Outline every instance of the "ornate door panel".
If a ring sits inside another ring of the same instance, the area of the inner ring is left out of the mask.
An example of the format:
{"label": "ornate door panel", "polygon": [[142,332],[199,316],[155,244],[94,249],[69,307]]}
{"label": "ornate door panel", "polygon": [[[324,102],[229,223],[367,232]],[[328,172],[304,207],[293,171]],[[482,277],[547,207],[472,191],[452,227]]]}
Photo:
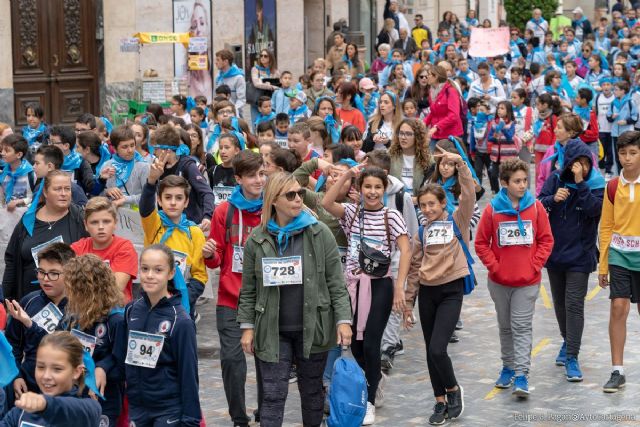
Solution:
{"label": "ornate door panel", "polygon": [[31,102],[38,102],[43,106],[47,123],[73,123],[76,117],[83,112],[98,112],[98,102],[97,53],[95,38],[96,10],[93,0],[12,0],[12,13],[15,115],[17,124],[24,124],[24,106]]}

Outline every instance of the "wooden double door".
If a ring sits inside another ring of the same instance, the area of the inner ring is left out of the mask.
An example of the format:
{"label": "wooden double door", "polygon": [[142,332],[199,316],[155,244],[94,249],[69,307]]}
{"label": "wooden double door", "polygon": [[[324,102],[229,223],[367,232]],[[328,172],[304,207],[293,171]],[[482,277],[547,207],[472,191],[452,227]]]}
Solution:
{"label": "wooden double door", "polygon": [[98,113],[99,101],[98,76],[98,44],[96,38],[97,0],[11,0],[12,44],[13,60],[14,110],[16,125],[26,124],[24,113],[26,105],[34,102],[40,104],[45,112],[45,119],[49,124],[73,123],[78,115],[84,112]]}

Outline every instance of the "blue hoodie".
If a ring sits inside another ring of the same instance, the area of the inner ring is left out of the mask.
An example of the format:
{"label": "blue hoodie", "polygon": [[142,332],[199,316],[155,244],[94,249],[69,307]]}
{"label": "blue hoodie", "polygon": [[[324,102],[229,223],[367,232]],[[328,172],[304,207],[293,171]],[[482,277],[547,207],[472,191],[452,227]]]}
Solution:
{"label": "blue hoodie", "polygon": [[[125,371],[127,386],[126,392],[130,406],[153,412],[176,408],[181,414],[181,427],[200,427],[201,411],[199,400],[198,364],[195,325],[182,306],[180,292],[176,292],[170,298],[162,298],[153,308],[146,294],[127,306],[125,315],[127,342],[117,345],[126,354],[129,332],[136,331],[164,336],[164,343],[155,368],[149,368],[126,364]],[[122,361],[126,358],[123,354]]]}
{"label": "blue hoodie", "polygon": [[[39,388],[36,383],[35,378],[35,370],[37,351],[38,347],[43,336],[48,333],[39,326],[33,321],[31,328],[27,328],[19,321],[11,319],[7,325],[6,332],[6,337],[13,349],[13,354],[20,372],[19,377],[25,380],[29,390],[35,392],[39,392]],[[27,314],[32,318],[52,302],[42,290],[29,293],[20,300],[20,304]],[[57,306],[64,316],[67,299],[63,298]]]}
{"label": "blue hoodie", "polygon": [[98,426],[101,422],[101,413],[100,404],[91,398],[82,398],[77,396],[77,389],[75,388],[69,392],[56,396],[43,395],[46,401],[46,408],[43,412],[29,413],[24,411],[16,407],[9,411],[5,417],[0,422],[0,427],[17,427],[25,425],[35,425],[45,427],[72,426]]}
{"label": "blue hoodie", "polygon": [[[592,163],[591,150],[582,142],[578,140],[573,140],[568,142],[565,148],[565,160],[563,169],[554,171],[545,182],[538,198],[547,210],[554,239],[554,246],[545,266],[549,269],[554,270],[591,273],[596,269],[599,255],[596,245],[604,191],[604,180],[597,169],[591,167],[588,179],[576,184],[570,166],[580,157],[585,157]],[[558,188],[568,188],[570,193],[567,199],[563,202],[557,203],[553,200]]]}

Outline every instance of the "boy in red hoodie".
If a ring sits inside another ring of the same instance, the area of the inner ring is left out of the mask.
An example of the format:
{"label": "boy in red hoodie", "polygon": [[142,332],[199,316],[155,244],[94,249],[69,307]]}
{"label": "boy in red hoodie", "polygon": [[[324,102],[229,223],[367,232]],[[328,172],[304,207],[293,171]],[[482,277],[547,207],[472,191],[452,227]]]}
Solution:
{"label": "boy in red hoodie", "polygon": [[553,238],[549,221],[544,207],[528,190],[528,165],[519,159],[509,159],[501,164],[499,175],[502,188],[484,211],[477,229],[475,244],[476,253],[488,270],[488,288],[496,308],[503,366],[495,387],[508,388],[513,382],[513,394],[518,397],[525,398],[529,396],[528,377],[531,360],[533,314],[541,280],[541,271],[551,253],[553,246]]}
{"label": "boy in red hoodie", "polygon": [[206,266],[210,268],[220,267],[220,278],[216,316],[221,349],[220,353],[223,383],[231,417],[234,425],[247,426],[250,419],[246,416],[245,387],[247,367],[245,357],[240,342],[242,333],[236,320],[238,299],[242,278],[243,247],[252,230],[260,224],[262,207],[262,193],[266,180],[262,156],[249,150],[243,150],[234,157],[232,164],[237,184],[227,201],[221,203],[215,210],[209,237],[203,248],[203,254]]}

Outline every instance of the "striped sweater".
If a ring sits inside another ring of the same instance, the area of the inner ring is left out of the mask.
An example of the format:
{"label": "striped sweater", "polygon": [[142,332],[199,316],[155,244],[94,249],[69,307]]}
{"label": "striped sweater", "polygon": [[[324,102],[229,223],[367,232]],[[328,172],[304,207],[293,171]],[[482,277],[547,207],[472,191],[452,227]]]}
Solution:
{"label": "striped sweater", "polygon": [[516,127],[514,122],[508,122],[501,126],[499,119],[495,119],[497,120],[490,122],[488,132],[488,153],[489,151],[491,161],[498,163],[502,162],[508,159],[518,158],[519,148],[518,140],[515,136],[515,131]]}

